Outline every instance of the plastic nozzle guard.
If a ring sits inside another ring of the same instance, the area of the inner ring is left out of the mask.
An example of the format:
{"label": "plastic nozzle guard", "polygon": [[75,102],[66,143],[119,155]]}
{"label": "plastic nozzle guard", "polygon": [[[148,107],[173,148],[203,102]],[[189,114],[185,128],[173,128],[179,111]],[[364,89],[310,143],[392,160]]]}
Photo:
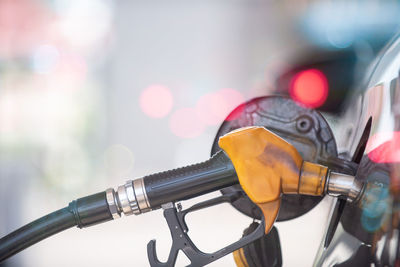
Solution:
{"label": "plastic nozzle guard", "polygon": [[237,173],[240,184],[243,189],[252,201],[262,210],[265,221],[265,233],[269,232],[277,217],[280,206],[281,194],[301,194],[318,196],[324,194],[325,183],[328,172],[328,168],[324,166],[304,161],[296,148],[278,136],[263,127],[249,127],[233,131],[223,136],[219,140],[219,145],[231,159]]}

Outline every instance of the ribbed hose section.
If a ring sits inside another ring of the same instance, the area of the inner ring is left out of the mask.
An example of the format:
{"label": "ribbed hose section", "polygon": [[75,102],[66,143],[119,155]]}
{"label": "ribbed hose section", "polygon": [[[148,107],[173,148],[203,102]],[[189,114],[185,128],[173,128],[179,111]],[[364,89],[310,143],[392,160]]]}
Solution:
{"label": "ribbed hose section", "polygon": [[238,183],[238,179],[234,168],[230,160],[223,151],[221,151],[205,162],[155,174],[143,177],[146,192],[148,200],[152,209],[158,208],[163,204],[170,202],[188,199]]}

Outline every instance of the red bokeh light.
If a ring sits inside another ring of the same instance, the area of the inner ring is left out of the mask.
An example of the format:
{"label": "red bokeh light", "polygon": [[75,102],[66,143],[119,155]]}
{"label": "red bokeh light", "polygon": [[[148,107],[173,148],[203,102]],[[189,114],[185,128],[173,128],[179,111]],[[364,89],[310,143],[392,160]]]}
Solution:
{"label": "red bokeh light", "polygon": [[194,108],[183,108],[177,110],[172,114],[170,119],[169,124],[171,130],[176,136],[184,138],[193,138],[198,136],[205,131],[205,127],[201,120],[197,120],[196,111]]}
{"label": "red bokeh light", "polygon": [[307,107],[311,108],[315,108],[319,107],[324,104],[327,98],[329,89],[328,86],[328,82],[324,74],[320,71],[316,69],[309,69],[300,72],[294,76],[290,84],[289,92],[291,97],[294,101],[298,102]]}
{"label": "red bokeh light", "polygon": [[370,138],[367,144],[366,151],[370,160],[376,163],[396,163],[400,162],[400,132],[394,132],[392,133],[380,133],[376,134]]}
{"label": "red bokeh light", "polygon": [[56,70],[60,73],[62,73],[67,76],[73,76],[77,79],[82,80],[84,79],[87,73],[87,64],[84,58],[76,54],[65,53],[61,55],[59,64],[57,66]]}
{"label": "red bokeh light", "polygon": [[[208,125],[216,125],[221,124],[228,114],[235,108],[240,104],[244,102],[244,98],[242,94],[236,90],[230,88],[226,88],[218,91],[217,92],[204,95],[200,98],[196,106],[196,113],[198,118],[204,123]],[[234,120],[241,114],[237,111],[233,116],[229,116],[228,120]]]}
{"label": "red bokeh light", "polygon": [[173,104],[173,97],[170,89],[165,86],[161,85],[153,85],[144,89],[140,97],[140,106],[143,112],[150,117],[155,118],[161,118],[166,116],[171,111]]}
{"label": "red bokeh light", "polygon": [[42,1],[21,0],[17,1],[11,0],[2,0],[0,3],[0,55],[5,58],[21,57],[31,53],[32,48],[41,43],[49,37],[49,32],[48,25],[51,25],[53,21],[53,15],[51,10],[47,9]]}
{"label": "red bokeh light", "polygon": [[[224,116],[226,116],[231,112],[238,106],[244,102],[245,100],[244,96],[238,91],[233,89],[227,88],[220,90],[219,93],[225,100],[225,112]],[[241,115],[241,114],[244,109],[240,108],[240,112],[236,112],[230,115],[226,120],[230,120],[228,121],[234,120]],[[222,123],[222,121],[219,122]]]}
{"label": "red bokeh light", "polygon": [[208,125],[215,125],[219,123],[223,120],[223,113],[224,111],[222,106],[223,100],[221,96],[215,93],[211,93],[201,96],[197,103],[196,108],[196,115],[200,121]]}

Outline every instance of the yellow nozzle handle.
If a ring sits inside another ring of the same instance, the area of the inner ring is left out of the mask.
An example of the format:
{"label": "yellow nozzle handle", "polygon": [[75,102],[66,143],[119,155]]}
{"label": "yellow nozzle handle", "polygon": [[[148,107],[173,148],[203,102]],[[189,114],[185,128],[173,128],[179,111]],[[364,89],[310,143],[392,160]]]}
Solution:
{"label": "yellow nozzle handle", "polygon": [[252,201],[262,210],[265,221],[265,233],[269,232],[277,217],[280,206],[281,194],[291,194],[322,195],[324,192],[326,177],[328,171],[327,167],[304,161],[294,146],[268,130],[262,127],[248,127],[233,131],[223,136],[219,140],[219,145],[231,159],[237,173],[240,184],[243,189]]}
{"label": "yellow nozzle handle", "polygon": [[241,248],[239,249],[234,251],[233,254],[234,260],[237,267],[249,267],[248,263],[244,254],[244,252],[243,248]]}

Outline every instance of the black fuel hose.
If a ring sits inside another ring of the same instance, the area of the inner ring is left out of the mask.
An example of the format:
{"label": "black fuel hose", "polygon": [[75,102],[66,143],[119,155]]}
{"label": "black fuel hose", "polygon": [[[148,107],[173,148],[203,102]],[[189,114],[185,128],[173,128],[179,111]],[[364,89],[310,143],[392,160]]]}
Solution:
{"label": "black fuel hose", "polygon": [[[68,207],[54,212],[35,221],[0,239],[0,263],[20,251],[50,236],[77,225],[80,228],[107,221],[112,220],[115,215],[119,216],[122,212],[126,215],[142,213],[144,211],[140,205],[142,202],[145,194],[147,198],[144,202],[149,202],[148,211],[160,208],[162,204],[188,199],[229,186],[239,183],[233,164],[225,153],[220,151],[208,160],[204,162],[176,169],[147,176],[137,179],[137,181],[141,180],[143,188],[134,188],[131,180],[118,188],[117,193],[111,188],[112,195],[111,200],[106,196],[108,191],[81,198],[70,203]],[[138,199],[140,195],[142,199]]]}
{"label": "black fuel hose", "polygon": [[81,198],[71,202],[68,207],[56,211],[40,218],[20,228],[6,236],[0,239],[0,263],[10,257],[28,247],[50,236],[77,225],[80,229],[81,228],[107,221],[112,220],[113,218],[109,210],[105,192],[95,194]]}

